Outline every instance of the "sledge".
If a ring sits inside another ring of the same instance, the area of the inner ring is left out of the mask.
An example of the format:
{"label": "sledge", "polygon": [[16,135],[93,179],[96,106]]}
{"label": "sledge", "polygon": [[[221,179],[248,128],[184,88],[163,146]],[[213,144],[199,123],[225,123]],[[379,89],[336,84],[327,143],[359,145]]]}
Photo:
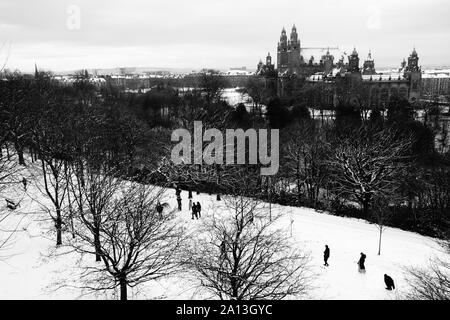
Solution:
{"label": "sledge", "polygon": [[19,208],[20,202],[17,203],[12,200],[8,199],[5,199],[7,206],[9,209],[13,210],[17,209],[18,206]]}

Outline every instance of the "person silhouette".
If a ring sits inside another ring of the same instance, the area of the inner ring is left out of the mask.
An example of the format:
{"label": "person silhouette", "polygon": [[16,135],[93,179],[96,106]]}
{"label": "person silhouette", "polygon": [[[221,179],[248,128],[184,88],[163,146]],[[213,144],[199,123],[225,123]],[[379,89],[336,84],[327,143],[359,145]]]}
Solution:
{"label": "person silhouette", "polygon": [[327,262],[329,258],[330,254],[330,250],[328,246],[329,245],[325,245],[324,258],[324,266],[329,266],[328,262]]}
{"label": "person silhouette", "polygon": [[196,208],[197,206],[197,211],[198,217],[201,217],[201,207],[200,202],[197,202]]}
{"label": "person silhouette", "polygon": [[358,262],[359,268],[361,270],[365,270],[365,262],[366,256],[365,254],[361,252],[360,258]]}
{"label": "person silhouette", "polygon": [[395,289],[394,281],[389,275],[385,274],[384,275],[384,281],[386,285],[386,289],[389,290]]}

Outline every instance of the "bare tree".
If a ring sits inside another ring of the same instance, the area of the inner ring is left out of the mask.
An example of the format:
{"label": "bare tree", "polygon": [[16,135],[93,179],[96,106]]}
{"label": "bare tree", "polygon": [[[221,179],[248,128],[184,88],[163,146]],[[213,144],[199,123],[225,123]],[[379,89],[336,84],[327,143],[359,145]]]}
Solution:
{"label": "bare tree", "polygon": [[248,79],[244,92],[249,95],[252,99],[253,103],[252,114],[255,115],[257,111],[259,116],[260,115],[262,114],[261,105],[262,104],[266,94],[267,94],[267,90],[265,84],[265,80],[262,78],[258,76],[253,76]]}
{"label": "bare tree", "polygon": [[[51,202],[50,206],[43,202],[39,201],[44,210],[48,213],[55,225],[57,238],[56,242],[57,246],[62,244],[63,214],[64,206],[68,189],[68,184],[67,177],[70,176],[70,168],[68,164],[71,159],[66,145],[60,140],[55,132],[50,131],[37,127],[34,133],[34,144],[39,153],[40,171],[40,176],[35,176],[36,186],[43,196]],[[35,175],[34,171],[31,169],[30,174]],[[62,122],[59,126],[65,126]]]}
{"label": "bare tree", "polygon": [[[14,182],[15,176],[17,169],[16,162],[7,156],[7,155],[0,152],[0,195],[3,199],[5,196],[4,192],[7,186]],[[7,248],[7,246],[11,244],[11,241],[16,230],[16,228],[12,230],[8,228],[4,228],[5,223],[11,215],[11,213],[14,211],[6,209],[7,210],[0,209],[0,250]],[[0,140],[0,146],[4,145]],[[0,260],[4,257],[0,256]]]}
{"label": "bare tree", "polygon": [[270,299],[282,299],[288,296],[297,296],[305,293],[308,287],[308,256],[293,248],[286,237],[287,232],[275,228],[276,219],[269,220],[262,202],[240,196],[231,197],[227,196],[224,200],[226,215],[222,217],[215,217],[207,223],[200,239],[188,251],[186,266],[194,272],[194,276],[198,281],[199,287],[204,289],[220,299],[245,300]]}
{"label": "bare tree", "polygon": [[289,178],[294,177],[297,188],[297,194],[299,199],[304,188],[312,206],[316,207],[318,201],[320,189],[324,187],[327,174],[325,151],[326,150],[324,138],[319,129],[315,127],[311,122],[304,121],[300,126],[293,127],[292,132],[285,146],[286,162],[287,173]]}
{"label": "bare tree", "polygon": [[411,288],[409,292],[406,296],[408,299],[419,300],[450,300],[450,242],[448,241],[444,243],[444,257],[432,259],[428,267],[426,268],[411,268],[407,270],[408,281]]}
{"label": "bare tree", "polygon": [[205,96],[206,102],[209,104],[216,102],[220,100],[223,92],[227,84],[226,80],[223,76],[219,75],[217,71],[213,70],[206,70],[200,74],[199,84]]}
{"label": "bare tree", "polygon": [[83,218],[77,220],[79,224],[76,229],[77,237],[72,244],[76,251],[83,253],[99,254],[103,263],[92,267],[86,267],[83,278],[94,278],[93,282],[85,287],[94,290],[104,290],[120,288],[120,300],[127,300],[127,288],[136,286],[145,282],[165,277],[172,274],[178,270],[179,264],[178,253],[183,243],[183,230],[175,223],[173,212],[167,212],[161,216],[155,209],[162,196],[163,190],[155,187],[149,187],[138,185],[123,188],[114,198],[109,201],[103,212],[99,230],[100,238],[98,252],[95,251],[94,237],[97,231],[91,223],[87,224]]}
{"label": "bare tree", "polygon": [[331,156],[329,163],[335,185],[334,186],[334,192],[338,195],[356,201],[361,205],[363,216],[367,216],[371,204],[375,196],[388,196],[394,193],[398,188],[399,179],[398,178],[404,167],[404,161],[406,158],[406,153],[410,145],[410,139],[395,138],[395,134],[392,130],[386,129],[382,131],[374,131],[369,128],[361,128],[344,136],[337,137],[335,142],[330,145]]}
{"label": "bare tree", "polygon": [[3,147],[7,142],[5,138],[0,134],[0,195],[4,196],[3,195],[3,191],[9,184],[17,182],[17,174],[19,169],[15,160],[15,155],[9,152],[8,154],[4,152]]}
{"label": "bare tree", "polygon": [[72,104],[60,100],[58,87],[44,81],[42,90],[45,95],[38,100],[41,105],[41,113],[34,121],[31,137],[31,143],[35,150],[37,150],[42,176],[37,177],[36,181],[39,181],[36,185],[45,198],[51,201],[51,207],[44,203],[40,203],[46,212],[47,211],[54,223],[56,229],[57,245],[62,245],[62,232],[64,221],[63,212],[68,190],[68,179],[70,168],[69,164],[73,161],[73,147],[76,130],[74,126],[75,121],[73,117],[75,111]]}
{"label": "bare tree", "polygon": [[389,221],[392,216],[392,211],[390,211],[389,202],[392,199],[381,197],[376,197],[373,202],[372,208],[371,212],[376,221],[377,227],[379,232],[378,251],[378,255],[381,255],[382,235],[385,230],[386,223]]}
{"label": "bare tree", "polygon": [[56,230],[56,245],[62,245],[63,216],[64,204],[66,199],[66,195],[68,188],[66,177],[70,174],[67,173],[69,169],[64,160],[41,157],[41,161],[40,159],[42,177],[34,177],[37,179],[41,180],[40,183],[36,183],[37,188],[46,199],[50,200],[51,206],[49,206],[43,202],[40,201],[42,208],[47,212],[54,223]]}
{"label": "bare tree", "polygon": [[75,235],[73,224],[73,216],[77,215],[89,229],[93,232],[96,261],[101,261],[100,250],[100,231],[103,213],[115,194],[123,183],[115,174],[115,170],[110,168],[106,163],[97,163],[95,168],[86,164],[79,166],[80,162],[76,161],[73,165],[67,178],[69,182],[69,188],[68,197],[71,198],[76,205],[77,210],[73,209],[69,200],[70,222],[72,226],[72,231]]}

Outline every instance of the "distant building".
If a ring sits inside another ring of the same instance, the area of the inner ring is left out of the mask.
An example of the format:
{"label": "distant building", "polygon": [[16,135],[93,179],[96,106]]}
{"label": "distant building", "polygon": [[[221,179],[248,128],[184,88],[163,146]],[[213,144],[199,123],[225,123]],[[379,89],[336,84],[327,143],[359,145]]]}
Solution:
{"label": "distant building", "polygon": [[346,86],[358,87],[367,92],[371,106],[386,105],[390,97],[395,94],[403,97],[414,103],[420,99],[422,84],[422,74],[417,53],[415,48],[407,60],[403,60],[399,71],[388,74],[377,73],[371,51],[360,68],[360,59],[356,47],[345,62],[344,55],[336,62],[328,49],[317,63],[312,56],[306,62],[302,54],[302,49],[296,26],[294,24],[288,40],[285,28],[282,29],[280,39],[277,46],[277,59],[276,70],[269,54],[266,59],[266,63],[259,61],[256,74],[268,78],[277,78],[277,92],[279,96],[289,96],[296,84],[320,84],[326,86],[330,95],[329,100],[335,105],[338,97],[344,94],[341,89]]}
{"label": "distant building", "polygon": [[396,95],[404,98],[408,100],[412,103],[418,102],[421,96],[422,78],[422,73],[418,63],[419,58],[415,48],[407,60],[409,62],[403,61],[398,71],[385,74],[376,72],[374,60],[370,52],[361,69],[360,66],[360,58],[355,48],[350,56],[348,56],[348,63],[344,64],[343,58],[334,66],[331,71],[326,70],[314,74],[306,78],[306,81],[313,84],[320,83],[332,88],[330,91],[333,96],[333,101],[336,101],[336,97],[344,95],[340,92],[341,88],[350,86],[358,88],[359,92],[364,94],[369,101],[369,105],[375,107],[386,106],[391,96]]}
{"label": "distant building", "polygon": [[266,76],[270,77],[275,75],[276,73],[274,64],[272,62],[272,58],[270,54],[271,53],[268,53],[266,59],[266,63],[264,64],[261,59],[257,65],[257,69],[256,74],[259,75]]}
{"label": "distant building", "polygon": [[446,96],[450,96],[450,70],[428,70],[423,73],[422,78],[422,88],[424,97],[427,98]]}

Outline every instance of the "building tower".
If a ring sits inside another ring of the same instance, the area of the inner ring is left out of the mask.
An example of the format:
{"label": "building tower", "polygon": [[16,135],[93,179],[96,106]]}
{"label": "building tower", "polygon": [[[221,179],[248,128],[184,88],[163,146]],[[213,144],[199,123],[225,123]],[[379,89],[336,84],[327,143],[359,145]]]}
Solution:
{"label": "building tower", "polygon": [[270,54],[269,52],[266,58],[266,66],[268,66],[268,67],[272,65],[272,59]]}
{"label": "building tower", "polygon": [[409,102],[413,103],[419,100],[420,96],[421,88],[421,80],[422,78],[421,69],[419,66],[419,58],[415,48],[414,47],[413,51],[409,57],[407,65],[405,69],[405,76],[410,82]]}
{"label": "building tower", "polygon": [[257,67],[257,74],[261,69],[262,71],[263,65],[264,67],[262,60],[260,59],[258,64]]}
{"label": "building tower", "polygon": [[419,71],[419,69],[420,69],[418,64],[419,58],[415,48],[414,47],[413,51],[409,57],[407,66],[406,71]]}
{"label": "building tower", "polygon": [[348,71],[353,73],[360,72],[359,65],[359,57],[355,47],[352,53],[348,58],[349,63],[348,64]]}
{"label": "building tower", "polygon": [[278,71],[282,73],[287,70],[288,66],[288,44],[286,32],[284,27],[283,27],[280,38],[280,42],[278,43],[277,54],[277,67]]}
{"label": "building tower", "polygon": [[291,72],[298,72],[301,62],[301,51],[300,53],[301,48],[296,26],[295,27],[295,23],[292,28],[290,36],[290,40],[288,42],[288,67]]}
{"label": "building tower", "polygon": [[405,59],[404,58],[401,64],[401,67],[399,71],[401,72],[405,72],[406,70],[406,68],[407,64]]}
{"label": "building tower", "polygon": [[374,60],[372,57],[371,52],[370,50],[367,59],[364,61],[362,74],[365,75],[375,75],[376,73]]}
{"label": "building tower", "polygon": [[322,60],[324,67],[324,74],[327,75],[331,73],[333,68],[334,62],[334,56],[330,54],[330,53],[328,49],[326,55],[322,56]]}

